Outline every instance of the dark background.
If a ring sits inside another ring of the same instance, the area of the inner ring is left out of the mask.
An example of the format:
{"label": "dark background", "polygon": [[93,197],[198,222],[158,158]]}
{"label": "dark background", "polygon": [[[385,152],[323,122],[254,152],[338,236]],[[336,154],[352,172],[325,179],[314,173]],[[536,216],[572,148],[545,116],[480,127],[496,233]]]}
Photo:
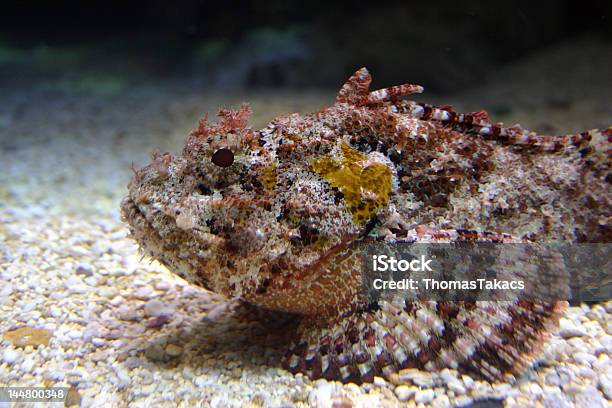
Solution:
{"label": "dark background", "polygon": [[224,1],[156,1],[139,2],[111,0],[95,2],[62,2],[38,1],[4,2],[0,14],[0,83],[30,81],[36,77],[60,77],[85,71],[105,75],[127,76],[145,81],[153,79],[182,78],[214,89],[334,87],[358,67],[366,66],[376,74],[377,85],[385,85],[409,81],[426,85],[431,92],[450,92],[481,83],[488,73],[503,65],[564,41],[588,35],[612,41],[609,1],[511,1],[497,2],[476,0],[423,2],[393,1],[366,2],[362,7],[353,1]]}

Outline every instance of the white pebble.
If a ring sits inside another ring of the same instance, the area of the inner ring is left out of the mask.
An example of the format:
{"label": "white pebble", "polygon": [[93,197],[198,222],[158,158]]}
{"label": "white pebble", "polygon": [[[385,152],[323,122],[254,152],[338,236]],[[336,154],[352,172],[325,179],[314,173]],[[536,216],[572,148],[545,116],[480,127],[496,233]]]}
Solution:
{"label": "white pebble", "polygon": [[8,296],[12,294],[13,290],[13,286],[10,284],[7,284],[3,285],[2,289],[0,289],[0,297]]}
{"label": "white pebble", "polygon": [[463,395],[458,397],[454,400],[454,402],[456,407],[463,407],[471,405],[473,403],[473,399],[465,395]]}
{"label": "white pebble", "polygon": [[599,387],[607,398],[612,401],[612,368],[608,366],[608,368],[605,372],[600,375],[599,380]]}
{"label": "white pebble", "polygon": [[171,315],[174,311],[159,300],[155,299],[150,299],[152,300],[147,301],[144,307],[145,315],[153,317],[158,317],[164,315]]}
{"label": "white pebble", "polygon": [[155,283],[155,289],[159,290],[164,291],[168,290],[170,288],[170,284],[168,282],[164,281],[159,281]]}
{"label": "white pebble", "polygon": [[540,397],[538,396],[542,395],[543,391],[539,384],[535,383],[525,383],[525,384],[521,386],[521,389],[525,394],[530,395],[536,397]]}
{"label": "white pebble", "polygon": [[400,401],[407,401],[415,394],[418,389],[419,388],[413,387],[409,387],[405,385],[401,385],[396,387],[394,391],[396,395]]}
{"label": "white pebble", "polygon": [[595,361],[592,365],[593,369],[598,372],[604,372],[608,367],[612,365],[611,362],[610,357],[606,354],[600,354],[597,361]]}
{"label": "white pebble", "polygon": [[575,361],[581,363],[585,363],[590,365],[590,364],[594,363],[597,359],[596,357],[590,354],[583,352],[578,352],[573,355],[574,362]]}
{"label": "white pebble", "polygon": [[87,292],[88,291],[88,287],[82,284],[78,284],[76,285],[72,285],[68,287],[68,289],[71,293],[78,294],[82,294]]}
{"label": "white pebble", "polygon": [[335,388],[333,383],[331,383],[324,381],[316,381],[316,388],[310,392],[309,397],[309,404],[312,406],[327,406],[332,399],[333,393]]}
{"label": "white pebble", "polygon": [[93,337],[91,341],[94,346],[98,347],[102,346],[106,344],[106,340],[102,338],[99,338],[95,337],[94,339]]}
{"label": "white pebble", "polygon": [[429,403],[434,400],[435,392],[431,389],[428,389],[424,390],[420,390],[416,392],[415,397],[415,402],[418,403],[425,403],[425,404]]}
{"label": "white pebble", "polygon": [[119,381],[119,388],[122,388],[130,384],[130,378],[128,373],[125,369],[117,368],[116,367],[115,372]]}
{"label": "white pebble", "polygon": [[562,393],[560,389],[555,387],[549,387],[544,391],[543,403],[546,408],[571,408],[572,404],[567,400],[566,396]]}
{"label": "white pebble", "polygon": [[453,381],[456,381],[457,379],[456,373],[451,372],[449,369],[445,369],[440,372],[439,376],[443,381],[443,382],[448,384],[449,383]]}
{"label": "white pebble", "polygon": [[578,370],[578,376],[582,378],[586,378],[591,379],[598,377],[597,376],[596,372],[592,369],[586,366],[580,366]]}
{"label": "white pebble", "polygon": [[78,339],[82,338],[82,331],[74,330],[72,330],[67,333],[67,336],[73,339]]}
{"label": "white pebble", "polygon": [[45,378],[52,381],[63,381],[65,377],[65,375],[64,371],[58,370],[50,370],[50,371],[46,373]]}
{"label": "white pebble", "polygon": [[21,354],[20,352],[14,349],[6,348],[8,349],[5,349],[2,355],[3,361],[9,365],[13,364],[20,358]]}
{"label": "white pebble", "polygon": [[117,313],[119,319],[126,321],[136,321],[140,319],[141,317],[140,313],[133,307],[131,307],[128,305],[123,305],[118,308]]}
{"label": "white pebble", "polygon": [[376,376],[375,375],[373,383],[378,387],[386,387],[387,383],[386,382],[382,377]]}
{"label": "white pebble", "polygon": [[26,373],[30,373],[32,370],[35,364],[34,359],[26,357],[22,363],[20,368],[22,372]]}
{"label": "white pebble", "polygon": [[462,375],[462,378],[463,382],[468,389],[471,389],[474,383],[474,381],[471,377],[466,375]]}
{"label": "white pebble", "polygon": [[574,398],[575,405],[579,407],[597,408],[601,407],[603,408],[610,405],[605,403],[603,396],[595,387],[591,386],[587,386],[582,388],[582,392],[578,393]]}
{"label": "white pebble", "polygon": [[456,394],[461,395],[466,393],[466,390],[464,386],[460,381],[456,380],[452,380],[447,383],[448,388]]}
{"label": "white pebble", "polygon": [[125,302],[125,300],[123,297],[119,296],[116,296],[108,303],[114,306],[117,306]]}
{"label": "white pebble", "polygon": [[61,309],[55,306],[51,306],[49,309],[51,316],[55,317],[56,318],[60,317],[62,314],[62,313]]}
{"label": "white pebble", "polygon": [[117,289],[116,289],[113,287],[102,287],[104,288],[100,289],[99,294],[104,297],[111,299],[117,295],[118,293]]}
{"label": "white pebble", "polygon": [[587,336],[588,334],[582,327],[575,325],[573,321],[566,318],[560,318],[559,334],[562,338],[566,339],[574,337],[578,337]]}
{"label": "white pebble", "polygon": [[150,298],[153,292],[153,289],[149,286],[144,286],[137,289],[133,292],[133,296],[138,299],[142,300],[146,300]]}
{"label": "white pebble", "polygon": [[147,396],[153,393],[156,389],[156,384],[154,383],[152,384],[143,386],[139,388],[136,392],[141,395],[146,396]]}
{"label": "white pebble", "polygon": [[432,403],[432,407],[437,408],[447,408],[451,406],[451,404],[448,396],[446,395],[439,395]]}
{"label": "white pebble", "polygon": [[36,308],[37,302],[35,301],[30,301],[23,306],[22,311],[22,312],[27,313],[32,311]]}
{"label": "white pebble", "polygon": [[502,383],[500,384],[494,384],[493,388],[496,394],[501,397],[505,397],[512,389],[511,385],[506,383]]}

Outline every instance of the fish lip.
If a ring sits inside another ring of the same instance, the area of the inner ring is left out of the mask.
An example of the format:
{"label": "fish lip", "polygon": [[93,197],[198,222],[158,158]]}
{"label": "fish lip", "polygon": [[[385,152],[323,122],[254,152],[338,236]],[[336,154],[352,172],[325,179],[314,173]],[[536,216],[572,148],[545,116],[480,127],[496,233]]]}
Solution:
{"label": "fish lip", "polygon": [[[153,224],[147,217],[145,211],[137,205],[132,197],[126,196],[121,203],[121,218],[129,227],[131,237],[139,246],[143,255],[148,256],[164,265],[172,274],[179,276],[190,283],[216,293],[222,293],[211,285],[211,275],[203,272],[211,269],[204,265],[214,259],[208,256],[186,257],[181,254],[182,246],[170,243],[162,237]],[[203,239],[199,234],[190,234],[178,227],[175,222],[174,218],[164,215],[172,222],[171,226],[177,233],[185,235],[178,241],[183,242],[190,242],[197,241],[198,252],[215,250],[215,243],[213,239]]]}

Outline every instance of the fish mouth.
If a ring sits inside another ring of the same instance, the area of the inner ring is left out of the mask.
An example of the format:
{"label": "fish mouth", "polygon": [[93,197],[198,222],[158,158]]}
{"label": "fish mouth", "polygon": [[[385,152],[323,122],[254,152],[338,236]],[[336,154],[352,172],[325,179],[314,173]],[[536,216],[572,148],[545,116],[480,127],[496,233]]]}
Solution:
{"label": "fish mouth", "polygon": [[[208,245],[200,240],[194,240],[193,235],[188,233],[177,226],[174,219],[160,213],[153,214],[149,211],[143,210],[129,195],[121,202],[121,220],[128,225],[131,236],[139,245],[142,253],[158,261],[171,271],[187,281],[204,288],[213,291],[211,283],[207,274],[202,272],[209,269],[209,263],[210,257],[205,256],[212,250],[213,244],[209,242]],[[194,252],[204,256],[193,256]]]}

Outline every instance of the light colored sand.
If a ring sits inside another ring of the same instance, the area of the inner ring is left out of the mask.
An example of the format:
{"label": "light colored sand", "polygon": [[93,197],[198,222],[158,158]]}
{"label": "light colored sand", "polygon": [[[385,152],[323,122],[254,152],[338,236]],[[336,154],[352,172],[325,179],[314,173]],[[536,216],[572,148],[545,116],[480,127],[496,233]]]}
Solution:
{"label": "light colored sand", "polygon": [[[406,384],[391,384],[383,380],[360,387],[321,380],[314,382],[285,372],[276,366],[283,349],[277,347],[268,326],[245,315],[217,296],[186,284],[155,262],[141,260],[134,243],[126,237],[127,229],[119,222],[118,205],[130,175],[130,162],[143,165],[153,147],[177,152],[188,130],[195,126],[198,117],[218,105],[220,100],[179,85],[140,87],[118,96],[100,99],[83,95],[52,95],[33,90],[4,92],[0,108],[0,326],[0,385],[73,386],[72,398],[83,406],[229,406],[329,406],[333,403],[366,407],[429,404],[436,406],[464,405],[485,397],[506,398],[506,405],[583,406],[604,406],[612,401],[612,304],[572,308],[562,323],[562,332],[551,341],[541,363],[516,386],[478,382],[450,371],[435,374],[402,372]],[[503,83],[450,98],[469,108],[490,107],[503,94],[512,109],[502,119],[526,115],[526,125],[548,126],[555,131],[574,131],[588,124],[612,124],[612,113],[596,86],[570,85],[553,105],[537,101],[550,84],[545,77],[530,87],[502,72]],[[331,100],[332,95],[277,95],[222,99],[227,104],[246,99],[253,101],[256,126],[282,112],[315,110]],[[11,345],[5,333],[22,326],[49,330],[52,335],[48,346],[22,348]],[[602,46],[575,46],[550,53],[561,62],[574,55],[602,62]],[[542,66],[541,56],[527,62],[520,75],[535,75],[529,67]],[[533,110],[515,106],[518,102],[527,100],[534,104]],[[575,81],[581,68],[566,76]],[[478,99],[484,99],[483,105],[472,107]],[[593,78],[583,77],[584,84],[591,84]],[[577,96],[575,88],[588,92]]]}

